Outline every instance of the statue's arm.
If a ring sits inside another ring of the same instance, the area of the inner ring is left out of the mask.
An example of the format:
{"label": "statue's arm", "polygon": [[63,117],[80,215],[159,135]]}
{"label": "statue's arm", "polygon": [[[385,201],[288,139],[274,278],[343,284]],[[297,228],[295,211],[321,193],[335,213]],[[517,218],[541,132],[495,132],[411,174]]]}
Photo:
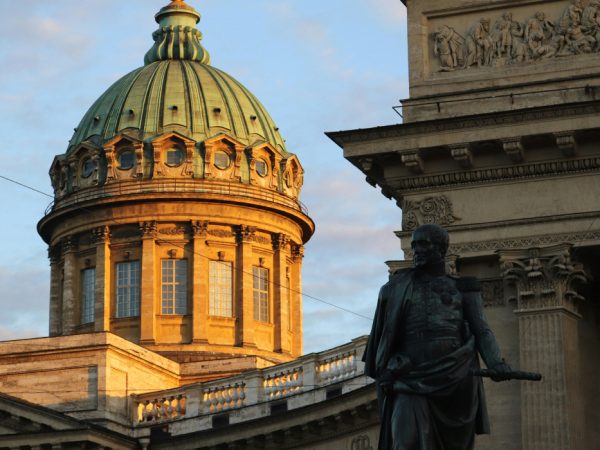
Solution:
{"label": "statue's arm", "polygon": [[459,281],[459,287],[463,296],[463,309],[465,317],[471,331],[475,338],[477,349],[484,361],[487,367],[492,369],[500,364],[504,364],[498,344],[494,335],[485,317],[483,307],[479,281],[473,278],[464,278]]}

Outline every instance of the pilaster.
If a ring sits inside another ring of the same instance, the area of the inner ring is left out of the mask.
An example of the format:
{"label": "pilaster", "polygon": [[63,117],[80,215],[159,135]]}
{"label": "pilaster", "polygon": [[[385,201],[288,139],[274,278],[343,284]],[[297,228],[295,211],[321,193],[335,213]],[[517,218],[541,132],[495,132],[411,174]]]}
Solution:
{"label": "pilaster", "polygon": [[293,334],[292,345],[292,355],[297,356],[302,355],[303,351],[302,331],[303,327],[302,320],[302,262],[304,255],[304,247],[299,244],[292,244],[292,261],[290,290],[289,294],[291,299],[290,303],[292,310],[291,330]]}
{"label": "pilaster", "polygon": [[111,265],[110,242],[110,230],[108,226],[104,226],[92,230],[93,238],[96,245],[95,296],[95,331],[110,331],[111,307],[110,284]]}
{"label": "pilaster", "polygon": [[277,233],[272,236],[273,241],[274,259],[273,281],[274,299],[274,351],[290,352],[287,336],[288,335],[289,313],[290,315],[288,298],[289,292],[286,277],[286,255],[289,244],[289,237],[282,233]]}
{"label": "pilaster", "polygon": [[78,324],[77,317],[77,313],[78,271],[76,255],[77,244],[75,236],[67,236],[61,243],[64,264],[63,273],[62,313],[62,335],[72,334],[75,328]]}
{"label": "pilaster", "polygon": [[148,221],[140,224],[140,230],[142,234],[141,286],[140,305],[140,344],[151,345],[155,344],[156,334],[156,301],[155,297],[156,271],[156,245],[157,225],[155,221]]}
{"label": "pilaster", "polygon": [[193,324],[192,337],[193,343],[202,344],[208,343],[207,321],[208,311],[208,286],[209,280],[207,247],[206,242],[208,226],[208,222],[204,221],[197,221],[192,222],[193,242],[193,281],[192,304]]}
{"label": "pilaster", "polygon": [[59,245],[57,246],[48,248],[48,255],[50,262],[50,294],[49,317],[49,336],[57,336],[62,334],[62,294],[61,290],[62,280],[62,273],[60,265],[61,258]]}
{"label": "pilaster", "polygon": [[237,251],[235,275],[236,279],[235,288],[236,292],[235,299],[235,314],[238,319],[236,333],[236,345],[247,347],[255,347],[254,328],[254,309],[253,286],[253,258],[252,244],[255,238],[256,228],[244,225],[236,226],[236,235]]}
{"label": "pilaster", "polygon": [[577,307],[582,298],[572,287],[578,282],[585,282],[587,278],[581,266],[571,261],[571,244],[562,244],[549,247],[499,251],[504,278],[507,285],[515,290],[518,306],[516,312],[519,322],[520,354],[521,369],[541,372],[545,378],[539,383],[524,382],[521,389],[522,423],[522,448],[530,450],[573,450],[581,448],[584,421],[582,399],[579,386],[580,370],[577,350],[579,346],[578,324],[580,317]]}

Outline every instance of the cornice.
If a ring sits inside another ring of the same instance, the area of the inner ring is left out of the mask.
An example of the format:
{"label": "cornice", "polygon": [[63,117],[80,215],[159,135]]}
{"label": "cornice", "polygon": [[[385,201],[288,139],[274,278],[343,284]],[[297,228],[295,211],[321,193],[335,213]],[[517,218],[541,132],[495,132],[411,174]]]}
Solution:
{"label": "cornice", "polygon": [[505,181],[523,179],[565,175],[569,174],[591,172],[600,170],[600,157],[591,157],[587,158],[549,161],[466,171],[400,178],[386,180],[386,184],[394,190],[404,193],[408,191],[439,187],[443,186],[479,184],[497,181]]}
{"label": "cornice", "polygon": [[600,113],[600,101],[584,102],[523,109],[515,111],[499,112],[438,119],[411,123],[398,124],[369,128],[324,133],[342,148],[347,144],[383,139],[399,138],[423,134],[429,134],[438,132],[462,130],[471,128],[476,129],[501,125],[508,125],[526,122],[585,115],[592,115]]}

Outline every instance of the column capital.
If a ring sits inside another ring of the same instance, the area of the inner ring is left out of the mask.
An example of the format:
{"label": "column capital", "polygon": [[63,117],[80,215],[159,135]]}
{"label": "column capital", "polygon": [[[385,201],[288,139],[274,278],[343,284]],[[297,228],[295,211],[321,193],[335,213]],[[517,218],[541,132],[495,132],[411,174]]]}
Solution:
{"label": "column capital", "polygon": [[235,227],[236,240],[238,244],[249,242],[253,242],[255,238],[256,234],[256,227],[243,225],[240,225]]}
{"label": "column capital", "polygon": [[73,234],[62,239],[61,244],[62,255],[63,254],[74,252],[76,251],[78,246],[77,241],[77,240]]}
{"label": "column capital", "polygon": [[107,243],[110,239],[110,230],[109,226],[103,226],[95,228],[92,231],[92,241],[96,244],[102,244]]}
{"label": "column capital", "polygon": [[272,239],[273,249],[274,251],[285,250],[285,249],[290,242],[290,237],[283,233],[275,233],[272,235]]}
{"label": "column capital", "polygon": [[562,308],[577,314],[577,303],[584,298],[576,292],[575,284],[584,283],[588,281],[588,277],[584,270],[582,265],[572,260],[572,244],[565,243],[547,247],[499,251],[501,270],[505,282],[516,287],[517,291],[518,310],[523,311],[547,308]]}
{"label": "column capital", "polygon": [[295,262],[303,259],[304,255],[304,246],[300,244],[292,244],[292,260]]}
{"label": "column capital", "polygon": [[196,237],[206,237],[208,229],[209,223],[208,221],[192,221],[191,227],[192,227],[193,236]]}
{"label": "column capital", "polygon": [[155,221],[147,221],[139,223],[139,228],[142,234],[142,238],[145,239],[152,239],[156,238],[157,232],[157,222]]}
{"label": "column capital", "polygon": [[61,250],[60,245],[56,245],[54,246],[48,246],[47,250],[48,254],[48,256],[51,265],[54,265],[59,263],[61,258]]}

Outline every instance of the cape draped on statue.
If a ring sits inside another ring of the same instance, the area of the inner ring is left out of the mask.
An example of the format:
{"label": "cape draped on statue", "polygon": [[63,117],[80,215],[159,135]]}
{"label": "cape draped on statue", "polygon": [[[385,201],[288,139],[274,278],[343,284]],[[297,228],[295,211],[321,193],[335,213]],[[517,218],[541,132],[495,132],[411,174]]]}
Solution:
{"label": "cape draped on statue", "polygon": [[[394,393],[386,393],[377,382],[381,426],[379,444],[379,450],[393,450],[392,431],[393,420],[400,415],[405,426],[412,427],[413,441],[418,442],[414,450],[445,450],[440,436],[444,435],[444,441],[452,448],[464,450],[473,446],[473,435],[489,433],[489,424],[481,378],[470,376],[469,370],[480,367],[476,351],[475,337],[471,335],[465,339],[462,346],[441,358],[418,365],[402,376],[394,379]],[[372,328],[363,358],[366,375],[378,380],[381,376],[397,346],[409,300],[412,294],[416,269],[404,269],[394,274],[388,283],[381,288]],[[472,300],[463,295],[463,302]]]}

